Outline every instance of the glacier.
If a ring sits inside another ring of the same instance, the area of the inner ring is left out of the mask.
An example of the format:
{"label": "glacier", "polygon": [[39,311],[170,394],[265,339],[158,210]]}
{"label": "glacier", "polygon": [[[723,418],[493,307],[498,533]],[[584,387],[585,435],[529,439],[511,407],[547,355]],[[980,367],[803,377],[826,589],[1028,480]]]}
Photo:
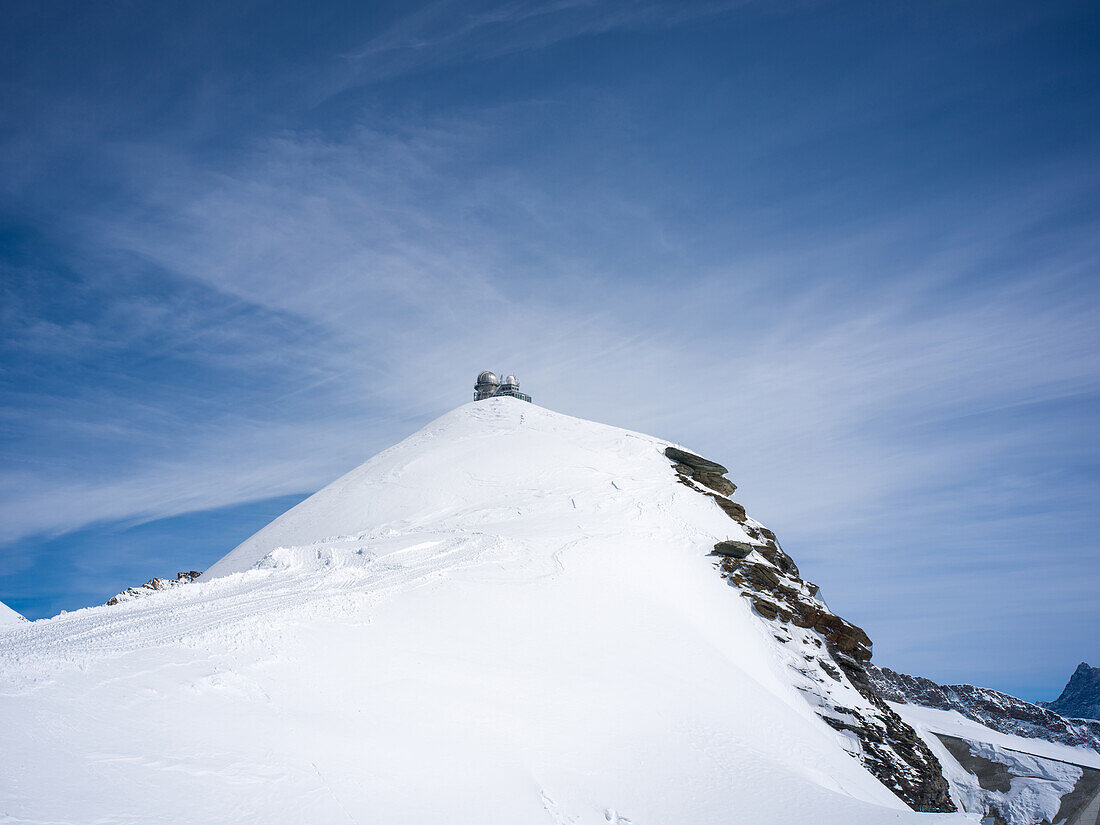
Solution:
{"label": "glacier", "polygon": [[989,816],[989,821],[1006,825],[1038,825],[1043,822],[1061,825],[1094,825],[1100,821],[1100,752],[1088,746],[1066,744],[1055,737],[1039,738],[1031,728],[1016,734],[995,718],[977,719],[956,708],[948,709],[907,702],[890,705],[917,730],[937,756],[949,781],[953,799],[961,810]]}

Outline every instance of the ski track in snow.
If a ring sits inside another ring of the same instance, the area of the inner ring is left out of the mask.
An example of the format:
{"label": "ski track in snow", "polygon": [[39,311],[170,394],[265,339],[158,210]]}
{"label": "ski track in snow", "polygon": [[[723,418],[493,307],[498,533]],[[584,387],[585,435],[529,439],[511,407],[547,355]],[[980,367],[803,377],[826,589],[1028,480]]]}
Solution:
{"label": "ski track in snow", "polygon": [[320,614],[349,617],[357,607],[368,606],[396,592],[439,577],[441,565],[451,570],[476,565],[501,541],[479,537],[418,542],[376,558],[369,555],[370,542],[356,542],[356,549],[343,551],[332,546],[347,539],[333,539],[303,548],[281,548],[273,552],[270,566],[219,580],[155,593],[141,600],[109,607],[90,608],[27,625],[25,631],[6,640],[0,660],[0,695],[17,692],[17,688],[41,680],[59,664],[85,670],[92,661],[174,643],[197,647],[214,639],[232,643],[239,628],[257,629],[257,615],[267,626],[292,613],[297,620]]}

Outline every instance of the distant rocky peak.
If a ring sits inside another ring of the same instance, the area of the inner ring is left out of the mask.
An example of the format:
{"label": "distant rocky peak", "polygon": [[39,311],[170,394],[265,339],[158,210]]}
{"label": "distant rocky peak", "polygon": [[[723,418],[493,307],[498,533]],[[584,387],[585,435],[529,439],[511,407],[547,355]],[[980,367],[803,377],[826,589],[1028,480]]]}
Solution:
{"label": "distant rocky peak", "polygon": [[1070,678],[1065,688],[1057,699],[1052,702],[1043,702],[1043,706],[1052,710],[1065,717],[1084,719],[1100,719],[1100,669],[1081,662]]}

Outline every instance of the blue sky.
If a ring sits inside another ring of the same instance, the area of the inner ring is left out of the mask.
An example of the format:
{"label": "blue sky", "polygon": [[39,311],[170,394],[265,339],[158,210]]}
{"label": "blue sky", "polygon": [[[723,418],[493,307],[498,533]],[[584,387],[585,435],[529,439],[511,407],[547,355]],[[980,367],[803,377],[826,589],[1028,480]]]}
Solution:
{"label": "blue sky", "polygon": [[1100,16],[1088,3],[512,2],[498,3],[305,3],[7,4],[0,62],[0,599],[33,618],[100,602],[129,584],[205,566],[305,495],[468,398],[480,368],[514,371],[544,406],[680,441],[728,465],[749,511],[770,526],[836,610],[869,630],[879,663],[944,681],[974,681],[1033,698],[1054,698],[1079,660],[1100,663],[1099,491],[1100,283]]}

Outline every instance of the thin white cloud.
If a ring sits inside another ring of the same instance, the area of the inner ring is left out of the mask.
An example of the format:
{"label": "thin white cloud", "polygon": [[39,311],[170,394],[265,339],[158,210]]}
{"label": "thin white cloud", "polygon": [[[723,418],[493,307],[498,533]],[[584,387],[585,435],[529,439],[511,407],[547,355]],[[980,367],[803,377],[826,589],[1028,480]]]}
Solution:
{"label": "thin white cloud", "polygon": [[[1093,355],[1085,346],[1095,316],[1092,304],[1043,296],[1042,283],[1016,280],[1005,291],[923,311],[930,291],[973,265],[975,251],[941,249],[931,278],[896,264],[873,295],[845,306],[843,280],[817,279],[801,301],[782,274],[813,261],[840,271],[843,259],[883,260],[896,228],[880,236],[865,230],[838,249],[814,246],[790,249],[774,261],[726,262],[728,277],[662,281],[639,287],[603,274],[610,259],[586,261],[594,288],[573,298],[556,294],[557,278],[575,278],[576,249],[526,262],[529,251],[554,246],[555,217],[548,212],[518,225],[552,235],[517,239],[475,216],[482,204],[548,203],[538,190],[517,191],[515,179],[481,180],[475,192],[443,171],[479,137],[477,125],[398,134],[361,131],[339,144],[284,134],[232,175],[210,176],[187,167],[162,171],[164,186],[140,214],[96,220],[94,236],[180,277],[196,279],[273,311],[290,313],[325,331],[326,342],[309,346],[320,361],[315,378],[287,394],[290,414],[311,409],[310,391],[373,399],[396,415],[437,411],[466,397],[469,371],[508,352],[508,367],[538,376],[541,397],[561,399],[567,408],[668,434],[691,433],[707,444],[744,452],[757,489],[791,492],[791,478],[830,477],[837,492],[828,497],[796,489],[792,501],[814,502],[818,512],[850,504],[854,497],[882,495],[950,465],[960,448],[955,442],[903,456],[901,466],[875,466],[883,440],[903,429],[1095,388]],[[272,494],[289,489],[270,473],[270,485],[228,484],[202,502]],[[682,327],[684,316],[674,311],[666,325],[647,317],[652,305],[697,308],[707,328]],[[665,397],[695,392],[706,386],[704,402],[671,418]],[[297,488],[335,470],[337,462],[322,449]],[[318,421],[316,427],[346,433],[359,426],[348,412]],[[277,363],[287,355],[279,348],[249,356]],[[424,200],[421,184],[437,194],[432,204]],[[813,442],[815,455],[789,448]],[[630,398],[628,420],[622,420],[623,398]],[[806,458],[827,465],[807,471]],[[874,468],[844,475],[845,467]],[[142,491],[161,488],[142,479]]]}

